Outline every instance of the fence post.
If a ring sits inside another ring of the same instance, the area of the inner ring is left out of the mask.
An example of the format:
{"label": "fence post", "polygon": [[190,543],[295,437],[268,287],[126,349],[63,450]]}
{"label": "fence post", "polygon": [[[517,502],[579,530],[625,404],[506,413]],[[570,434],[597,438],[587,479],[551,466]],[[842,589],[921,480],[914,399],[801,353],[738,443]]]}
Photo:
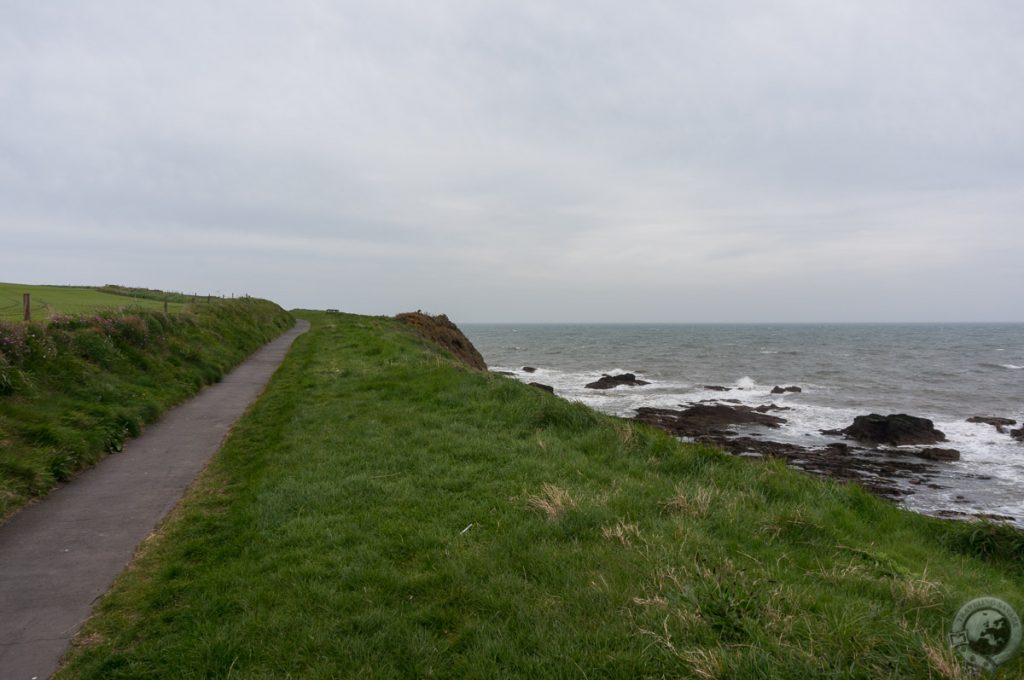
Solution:
{"label": "fence post", "polygon": [[168,313],[168,304],[167,300],[163,300],[163,310],[165,315],[169,314]]}
{"label": "fence post", "polygon": [[24,321],[31,321],[31,297],[29,293],[23,293],[23,299]]}

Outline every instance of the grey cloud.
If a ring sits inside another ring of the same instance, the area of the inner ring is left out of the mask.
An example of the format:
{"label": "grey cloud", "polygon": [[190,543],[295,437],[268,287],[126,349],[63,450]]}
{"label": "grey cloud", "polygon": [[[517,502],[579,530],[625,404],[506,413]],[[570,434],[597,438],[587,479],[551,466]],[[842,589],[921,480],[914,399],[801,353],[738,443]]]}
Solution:
{"label": "grey cloud", "polygon": [[[902,318],[921,312],[897,300],[931,290],[948,304],[927,307],[934,319],[1020,318],[1011,305],[1024,277],[1004,256],[1024,244],[1018,217],[1024,208],[1024,46],[1024,10],[1009,2],[669,2],[320,2],[291,3],[6,3],[0,14],[0,192],[1,279],[61,283],[122,279],[122,283],[262,293],[290,306],[340,306],[332,291],[361,290],[352,310],[390,313],[422,306],[469,320],[753,320]],[[37,245],[34,235],[82,253],[78,264]],[[883,310],[860,303],[863,295],[884,294],[892,306]],[[780,302],[750,301],[751,289]],[[672,304],[693,294],[700,304]]]}

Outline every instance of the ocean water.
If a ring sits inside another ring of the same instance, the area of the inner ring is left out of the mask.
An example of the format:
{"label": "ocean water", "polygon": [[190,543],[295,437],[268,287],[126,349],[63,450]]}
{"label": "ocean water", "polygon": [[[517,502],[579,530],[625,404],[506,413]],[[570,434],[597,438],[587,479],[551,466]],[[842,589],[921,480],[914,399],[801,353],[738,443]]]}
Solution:
{"label": "ocean water", "polygon": [[[941,488],[915,487],[901,504],[928,515],[952,512],[1003,514],[1024,528],[1024,444],[988,425],[965,422],[971,416],[999,416],[1024,421],[1024,324],[803,324],[769,325],[698,324],[676,325],[556,325],[462,324],[462,328],[493,370],[513,371],[518,379],[552,385],[559,395],[610,414],[629,417],[641,406],[675,408],[704,399],[737,399],[751,407],[771,403],[794,409],[780,414],[790,421],[779,430],[759,430],[763,439],[815,446],[839,440],[819,431],[849,426],[856,415],[902,413],[929,418],[949,439],[943,446],[960,450],[961,461],[934,464],[928,480]],[[653,384],[594,391],[583,387],[603,374],[629,371]],[[770,395],[774,385],[802,387],[801,394]],[[728,392],[706,389],[707,385],[731,388]],[[522,371],[524,366],[537,367],[535,374]]]}

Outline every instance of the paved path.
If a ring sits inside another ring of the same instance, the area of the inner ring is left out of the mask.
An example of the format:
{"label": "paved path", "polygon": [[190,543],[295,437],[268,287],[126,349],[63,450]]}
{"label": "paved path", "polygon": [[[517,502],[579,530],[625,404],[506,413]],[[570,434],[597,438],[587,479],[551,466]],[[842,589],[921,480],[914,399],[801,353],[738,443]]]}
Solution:
{"label": "paved path", "polygon": [[308,322],[302,321],[254,354],[218,383],[205,388],[194,398],[172,410],[125,446],[122,453],[111,455],[34,506],[27,507],[0,528],[0,680],[41,680],[52,675],[71,638],[89,615],[96,599],[106,592],[131,559],[138,544],[145,539],[180,498],[219,447],[232,425],[258,396],[284,358],[294,339],[309,328]]}

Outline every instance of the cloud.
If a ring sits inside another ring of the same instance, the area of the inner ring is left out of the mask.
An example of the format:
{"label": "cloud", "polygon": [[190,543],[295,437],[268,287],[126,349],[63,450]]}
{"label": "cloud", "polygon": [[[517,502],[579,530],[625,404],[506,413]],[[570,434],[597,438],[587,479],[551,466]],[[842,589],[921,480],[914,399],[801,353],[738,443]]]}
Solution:
{"label": "cloud", "polygon": [[[1024,207],[1024,93],[1023,9],[1001,2],[754,3],[568,3],[463,1],[184,3],[166,5],[9,2],[0,25],[0,235],[7,245],[3,279],[61,283],[113,281],[190,289],[259,291],[289,306],[339,306],[331,290],[361,290],[347,308],[384,313],[427,307],[469,320],[754,320],[768,310],[780,320],[900,318],[918,313],[899,299],[946,290],[949,305],[928,308],[936,319],[1019,318],[1014,299],[1024,277],[1004,256],[1023,245],[1018,217]],[[40,239],[80,253],[77,264],[39,245]],[[860,304],[885,279],[885,306]],[[697,292],[701,304],[669,305]],[[948,291],[954,273],[963,293]],[[765,295],[786,303],[765,306]]]}

